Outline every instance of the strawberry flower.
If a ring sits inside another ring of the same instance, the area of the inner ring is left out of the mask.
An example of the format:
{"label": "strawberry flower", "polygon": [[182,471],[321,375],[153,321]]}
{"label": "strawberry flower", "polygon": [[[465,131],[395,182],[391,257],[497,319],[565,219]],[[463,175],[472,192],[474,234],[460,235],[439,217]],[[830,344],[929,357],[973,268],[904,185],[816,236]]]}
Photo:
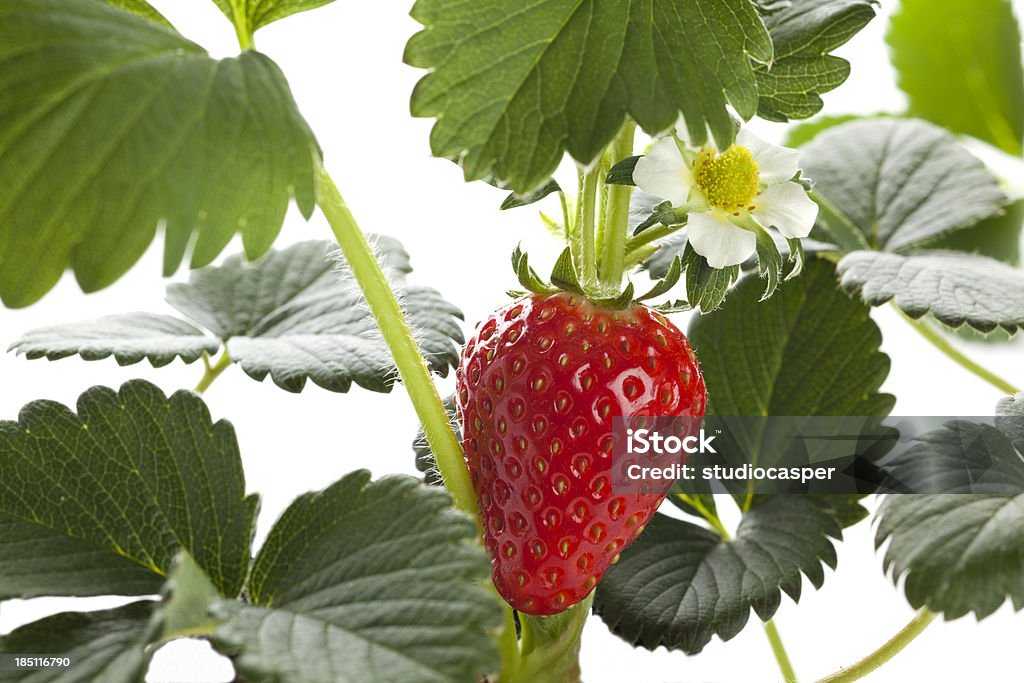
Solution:
{"label": "strawberry flower", "polygon": [[742,263],[756,251],[756,231],[774,226],[785,238],[802,238],[810,234],[819,209],[797,181],[799,151],[770,144],[746,129],[740,129],[735,144],[720,152],[711,141],[698,149],[687,146],[679,127],[676,135],[656,141],[646,155],[637,161],[633,174],[633,182],[645,192],[670,201],[674,207],[688,210],[687,237],[694,250],[705,258],[711,267],[720,268]]}

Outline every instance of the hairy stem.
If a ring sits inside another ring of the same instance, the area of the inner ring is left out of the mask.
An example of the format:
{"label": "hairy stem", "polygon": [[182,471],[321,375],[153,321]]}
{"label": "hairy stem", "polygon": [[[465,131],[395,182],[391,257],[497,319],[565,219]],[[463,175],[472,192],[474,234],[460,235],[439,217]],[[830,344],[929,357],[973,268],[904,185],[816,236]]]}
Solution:
{"label": "hairy stem", "polygon": [[588,597],[565,612],[547,617],[537,617],[520,614],[522,634],[521,647],[522,659],[514,677],[502,676],[501,683],[580,683],[579,656],[582,632],[590,612],[593,596],[592,592]]}
{"label": "hairy stem", "polygon": [[597,269],[595,239],[596,202],[600,177],[600,169],[598,164],[598,168],[580,172],[580,183],[579,204],[571,241],[579,245],[574,255],[574,264],[585,292],[590,293],[596,289],[597,279]]}
{"label": "hairy stem", "polygon": [[204,373],[195,388],[196,393],[203,394],[216,379],[231,365],[232,361],[226,349],[225,349],[215,364],[210,365],[208,355],[204,354],[202,359],[204,364]]}
{"label": "hairy stem", "polygon": [[937,615],[923,607],[907,625],[881,647],[877,650],[855,664],[838,672],[819,680],[818,683],[850,683],[860,679],[877,669],[900,652],[932,623]]}
{"label": "hairy stem", "polygon": [[[603,240],[600,267],[601,283],[610,290],[618,291],[624,274],[630,200],[632,185],[608,185],[607,190],[607,202],[603,225]],[[635,125],[631,120],[627,120],[611,145],[611,166],[633,154]]]}
{"label": "hairy stem", "polygon": [[776,626],[773,620],[769,620],[762,625],[768,638],[774,656],[782,673],[785,683],[797,683],[797,678],[787,652],[784,646]]}
{"label": "hairy stem", "polygon": [[1007,394],[1015,394],[1021,392],[1016,386],[970,359],[953,346],[940,332],[932,327],[923,319],[914,319],[893,305],[903,318],[927,340],[948,357],[964,368]]}
{"label": "hairy stem", "polygon": [[380,330],[382,337],[390,352],[419,419],[445,485],[457,508],[470,514],[479,523],[479,511],[460,443],[453,429],[427,364],[420,352],[407,320],[373,251],[327,171],[321,166],[318,179],[318,203],[332,229],[344,256]]}

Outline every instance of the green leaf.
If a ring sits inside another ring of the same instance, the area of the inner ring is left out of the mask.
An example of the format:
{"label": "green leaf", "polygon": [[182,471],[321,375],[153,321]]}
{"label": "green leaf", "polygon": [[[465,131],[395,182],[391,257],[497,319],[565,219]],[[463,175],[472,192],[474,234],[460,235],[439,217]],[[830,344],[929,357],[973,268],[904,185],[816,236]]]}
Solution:
{"label": "green leaf", "polygon": [[774,59],[770,65],[757,65],[756,69],[759,97],[758,115],[773,122],[807,118],[820,111],[823,105],[820,94],[833,90],[847,80],[851,68],[847,61],[830,54],[866,26],[875,16],[875,0],[792,0],[779,10],[767,13],[764,19],[774,45]]}
{"label": "green leaf", "polygon": [[498,601],[479,584],[489,576],[489,564],[483,548],[473,542],[477,534],[472,520],[450,508],[450,498],[442,489],[424,486],[412,478],[394,476],[370,483],[370,473],[362,471],[350,474],[322,492],[304,495],[291,505],[275,525],[255,561],[250,584],[251,607],[226,602],[218,609],[227,620],[214,634],[215,648],[234,657],[238,673],[248,681],[331,682],[344,679],[368,683],[402,681],[469,681],[498,668],[497,651],[484,630],[502,623]]}
{"label": "green leaf", "polygon": [[[767,230],[758,228],[755,232],[756,240],[757,266],[759,275],[765,282],[765,288],[761,300],[763,301],[771,297],[777,289],[779,284],[783,265],[782,255],[772,236]],[[798,245],[800,240],[796,240]]]}
{"label": "green leaf", "polygon": [[[424,474],[423,480],[425,484],[433,486],[443,486],[443,481],[433,453],[421,424],[412,443],[415,459],[416,470]],[[463,442],[456,414],[455,399],[454,395],[450,395],[443,400],[443,404],[453,429],[459,442]]]}
{"label": "green leaf", "polygon": [[930,248],[976,253],[996,259],[1012,265],[1018,265],[1020,261],[1021,234],[1024,227],[1024,199],[1020,199],[1006,207],[1004,214],[991,217],[976,224],[969,229],[952,232],[928,244]]}
{"label": "green leaf", "polygon": [[747,275],[732,292],[729,307],[692,319],[687,335],[699,358],[710,398],[708,411],[717,415],[748,416],[829,416],[886,415],[891,408],[895,397],[877,392],[889,372],[889,358],[879,350],[882,338],[865,305],[846,296],[837,285],[833,266],[820,258],[809,260],[801,277],[784,284],[770,300],[761,303],[762,284],[757,276]]}
{"label": "green leaf", "polygon": [[852,121],[877,118],[882,118],[882,114],[868,116],[856,114],[840,114],[838,115],[823,115],[789,127],[786,131],[785,137],[783,142],[784,146],[793,148],[800,147],[811,141],[821,132]]}
{"label": "green leaf", "polygon": [[143,679],[148,661],[145,650],[152,634],[150,622],[155,603],[151,601],[139,601],[112,610],[60,613],[23,626],[0,638],[0,654],[41,654],[67,656],[72,659],[72,665],[64,669],[36,670],[0,670],[0,681],[8,682],[89,683],[133,683]]}
{"label": "green leaf", "polygon": [[674,125],[680,111],[685,115],[691,138],[699,144],[707,139],[707,126],[720,146],[731,144],[734,133],[727,104],[748,120],[757,111],[757,89],[751,59],[767,63],[772,57],[771,40],[752,3],[727,0],[639,0],[625,4],[592,0],[545,0],[511,10],[504,0],[485,0],[469,3],[456,0],[419,0],[411,13],[425,28],[408,42],[404,58],[410,65],[433,70],[416,85],[411,104],[413,116],[437,118],[430,140],[435,156],[460,159],[468,180],[497,176],[518,192],[532,191],[552,174],[566,150],[580,163],[590,163],[614,137],[627,114],[652,134]]}
{"label": "green leaf", "polygon": [[957,0],[902,0],[892,18],[887,37],[899,85],[909,97],[909,113],[932,121],[954,132],[980,138],[1011,154],[1021,155],[1024,135],[1024,74],[1021,63],[1021,34],[1009,0],[973,0],[967,5]]}
{"label": "green leaf", "polygon": [[718,534],[703,527],[658,514],[606,574],[597,588],[594,609],[614,633],[631,643],[652,650],[660,646],[695,654],[703,650],[714,634],[727,641],[739,633],[747,623],[752,608],[760,619],[768,620],[780,606],[782,590],[794,600],[800,599],[804,574],[817,589],[825,582],[822,562],[835,569],[837,558],[831,538],[841,539],[842,517],[823,496],[780,495],[772,497],[745,513],[733,540],[725,541]]}
{"label": "green leaf", "polygon": [[86,360],[101,360],[113,355],[120,365],[130,365],[146,359],[155,367],[161,367],[180,357],[186,364],[196,361],[204,354],[215,354],[221,344],[190,324],[170,316],[145,313],[130,313],[105,316],[95,320],[36,328],[26,333],[8,348],[31,359],[45,358],[55,360],[77,355]]}
{"label": "green leaf", "polygon": [[535,203],[555,192],[561,192],[561,188],[555,180],[551,179],[537,190],[523,195],[518,194],[514,192],[508,195],[502,203],[499,209],[504,210],[521,207]]}
{"label": "green leaf", "polygon": [[[334,0],[240,0],[238,3],[243,12],[243,24],[250,35],[257,30],[278,20],[297,13],[311,10],[329,4]],[[230,0],[212,0],[228,18],[234,21],[234,14]]]}
{"label": "green leaf", "polygon": [[[918,475],[922,467],[942,472],[942,462],[952,459],[953,469],[964,472],[963,460],[973,463],[981,459],[984,469],[998,469],[1002,493],[979,494],[887,495],[878,513],[877,546],[889,540],[883,565],[896,582],[905,576],[904,590],[910,605],[943,613],[948,620],[973,612],[980,619],[992,613],[1009,598],[1017,611],[1024,608],[1024,462],[1010,440],[1020,435],[1020,410],[1013,402],[1000,402],[997,428],[957,421],[918,440],[922,442],[889,468],[896,479]],[[1008,433],[1000,430],[1009,423],[1013,430]]]}
{"label": "green leaf", "polygon": [[1019,452],[1024,453],[1024,393],[1018,393],[1015,395],[1002,398],[997,404],[995,425],[998,429],[1009,437]]}
{"label": "green leaf", "polygon": [[106,3],[132,13],[146,18],[173,30],[172,24],[145,0],[104,0]]}
{"label": "green leaf", "polygon": [[227,422],[213,422],[201,398],[189,392],[177,392],[168,399],[157,387],[142,381],[131,381],[116,391],[102,387],[91,388],[78,399],[77,414],[61,404],[41,400],[24,406],[17,422],[0,423],[0,596],[25,598],[43,595],[147,594],[156,592],[180,547],[188,550],[224,595],[238,596],[247,574],[256,498],[245,498],[245,482],[233,429]]}
{"label": "green leaf", "polygon": [[687,241],[683,247],[682,262],[685,273],[687,300],[691,307],[705,313],[713,311],[720,306],[733,283],[740,277],[740,267],[736,265],[720,269],[711,268],[706,259],[695,251]]}
{"label": "green leaf", "polygon": [[802,169],[815,181],[815,192],[827,200],[822,215],[829,233],[847,251],[863,248],[898,251],[917,247],[1001,213],[1007,200],[991,173],[974,157],[957,143],[948,132],[923,121],[896,119],[880,119],[846,123],[823,132],[801,150]]}
{"label": "green leaf", "polygon": [[1024,324],[1024,271],[983,256],[949,251],[923,250],[906,254],[894,254],[865,251],[857,251],[847,255],[837,264],[842,286],[850,292],[859,292],[864,301],[875,307],[894,299],[896,306],[914,319],[930,313],[943,324],[955,328],[965,324],[980,332],[990,332],[1000,327],[1011,334]]}
{"label": "green leaf", "polygon": [[114,282],[140,257],[154,237],[158,224],[166,225],[165,274],[174,272],[191,243],[191,267],[209,264],[238,231],[250,259],[263,254],[276,237],[292,196],[306,217],[314,210],[318,146],[295,105],[281,70],[264,55],[251,51],[225,60],[212,60],[199,46],[150,21],[92,0],[9,0],[0,7],[0,122],[0,293],[4,304],[14,307],[29,305],[44,295],[70,266],[84,290],[93,292]]}
{"label": "green leaf", "polygon": [[[240,256],[229,257],[222,265],[192,272],[188,283],[168,286],[168,303],[224,341],[231,357],[249,376],[261,381],[269,374],[276,385],[289,391],[300,392],[308,379],[327,390],[347,392],[353,383],[373,391],[390,391],[396,379],[393,360],[379,335],[376,324],[343,258],[329,252],[337,247],[326,241],[305,241],[269,254],[253,265]],[[371,235],[383,268],[387,271],[432,370],[444,376],[458,361],[457,345],[464,341],[459,323],[463,314],[433,289],[406,283],[406,277],[411,271],[408,254],[396,239]]]}

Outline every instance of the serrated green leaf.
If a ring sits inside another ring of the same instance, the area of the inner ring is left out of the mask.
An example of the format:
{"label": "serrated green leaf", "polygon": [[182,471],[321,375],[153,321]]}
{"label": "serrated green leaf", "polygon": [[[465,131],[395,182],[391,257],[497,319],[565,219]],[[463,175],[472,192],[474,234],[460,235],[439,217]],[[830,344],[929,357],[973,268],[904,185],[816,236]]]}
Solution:
{"label": "serrated green leaf", "polygon": [[837,558],[831,538],[841,539],[842,517],[823,496],[774,496],[746,512],[732,542],[700,526],[657,514],[645,530],[606,574],[596,590],[594,609],[614,633],[632,643],[652,650],[661,645],[693,654],[700,652],[715,635],[726,641],[738,634],[748,621],[751,608],[763,620],[770,619],[780,605],[782,590],[794,600],[800,600],[803,574],[817,589],[824,583],[823,563],[835,569]]}
{"label": "serrated green leaf", "polygon": [[1012,154],[1021,155],[1024,135],[1024,74],[1021,63],[1021,33],[1009,0],[973,0],[968,4],[955,0],[902,0],[892,17],[887,37],[900,88],[909,96],[909,113],[932,121],[954,132],[980,138]]}
{"label": "serrated green leaf", "polygon": [[[1000,214],[1007,200],[991,173],[973,156],[957,143],[949,133],[927,122],[901,119],[880,119],[850,122],[824,131],[801,150],[802,169],[815,181],[815,192],[828,201],[821,214],[830,233],[847,251],[859,248],[899,251],[918,247],[955,231],[966,229],[984,219]],[[860,245],[845,236],[851,229],[859,233]]]}
{"label": "serrated green leaf", "polygon": [[893,300],[897,307],[914,319],[930,313],[943,324],[955,328],[966,324],[977,331],[988,332],[1000,327],[1011,334],[1024,324],[1024,271],[980,255],[948,251],[923,250],[904,254],[858,251],[848,254],[837,264],[842,285],[848,292],[859,292],[864,301],[874,306]]}
{"label": "serrated green leaf", "polygon": [[157,23],[173,29],[172,24],[160,13],[155,9],[145,0],[102,0],[106,3],[132,13],[146,18]]}
{"label": "serrated green leaf", "polygon": [[[775,292],[779,285],[783,264],[782,255],[771,234],[767,230],[759,229],[755,231],[756,241],[757,266],[759,276],[765,280],[765,288],[761,300],[763,301],[771,297]],[[796,240],[798,245],[800,240]]]}
{"label": "serrated green leaf", "polygon": [[544,0],[512,10],[501,0],[468,3],[455,0],[419,0],[411,13],[425,28],[408,43],[404,59],[412,66],[433,70],[416,85],[411,104],[414,116],[437,118],[430,140],[435,156],[460,159],[468,180],[496,175],[518,192],[531,191],[553,173],[566,150],[581,163],[590,163],[612,139],[628,113],[646,132],[655,133],[674,124],[680,111],[685,115],[693,141],[704,143],[708,127],[721,147],[731,143],[734,133],[727,105],[731,104],[742,117],[750,118],[757,110],[757,90],[751,58],[767,63],[773,55],[770,37],[751,3],[725,0],[694,0],[684,3],[662,0],[615,3],[592,0]]}
{"label": "serrated green leaf", "polygon": [[[335,0],[239,0],[238,4],[243,13],[242,22],[250,34],[263,27],[278,20],[297,13],[314,9],[329,4]],[[212,0],[230,20],[234,21],[234,13],[230,0]]]}
{"label": "serrated green leaf", "polygon": [[1024,454],[1024,393],[1018,393],[1015,395],[1002,398],[997,404],[995,425],[998,429],[1009,437],[1019,452]]}
{"label": "serrated green leaf", "polygon": [[766,13],[764,20],[773,41],[775,54],[772,64],[756,66],[759,100],[758,115],[773,122],[807,118],[820,111],[823,105],[820,94],[833,90],[847,80],[850,72],[849,62],[829,54],[848,41],[874,18],[876,1],[872,0],[792,0],[778,10]]}
{"label": "serrated green leaf", "polygon": [[252,259],[267,251],[277,234],[292,196],[307,217],[314,208],[318,148],[277,66],[264,55],[251,51],[220,61],[212,59],[198,46],[150,21],[92,0],[7,0],[0,9],[0,87],[6,94],[0,102],[0,263],[0,297],[8,307],[27,306],[42,297],[70,266],[83,289],[91,292],[113,283],[138,259],[152,241],[158,224],[166,225],[165,273],[173,272],[192,243],[191,267],[208,265],[238,231]]}
{"label": "serrated green leaf", "polygon": [[0,670],[0,681],[26,683],[133,683],[143,680],[147,663],[146,648],[152,612],[157,603],[141,600],[115,609],[92,612],[70,612],[57,614],[23,626],[0,638],[0,654],[41,654],[67,656],[72,659],[72,666],[62,669],[36,670]]}
{"label": "serrated green leaf", "polygon": [[[956,421],[918,439],[920,443],[887,467],[896,480],[926,476],[932,481],[941,476],[949,491],[991,490],[998,493],[979,494],[887,495],[878,513],[877,546],[889,541],[883,565],[896,582],[905,576],[904,591],[912,607],[925,606],[951,620],[973,611],[980,620],[993,612],[1009,598],[1017,610],[1024,608],[1024,461],[1011,442],[1011,435],[987,425]],[[987,481],[964,481],[968,468],[973,472],[998,472]],[[1005,419],[1017,415],[1013,405],[1001,403],[997,409]],[[1011,426],[1020,429],[1015,417]]]}
{"label": "serrated green leaf", "polygon": [[188,550],[224,595],[238,595],[246,578],[256,499],[244,497],[245,482],[233,429],[227,422],[213,422],[201,398],[187,391],[167,397],[153,384],[132,380],[116,391],[102,387],[91,388],[78,399],[77,414],[61,404],[42,400],[24,406],[17,422],[0,422],[0,593],[4,598],[55,595],[147,594],[156,592],[180,547]]}
{"label": "serrated green leaf", "polygon": [[735,265],[720,269],[712,268],[704,257],[697,253],[687,241],[683,247],[682,262],[684,269],[687,298],[690,307],[698,309],[703,313],[708,313],[720,307],[733,283],[740,277],[740,267]]}
{"label": "serrated green leaf", "polygon": [[467,681],[498,668],[497,652],[484,630],[502,623],[499,602],[478,583],[489,576],[489,563],[482,548],[472,542],[477,533],[471,519],[451,509],[448,493],[406,477],[388,477],[372,483],[368,471],[352,473],[325,490],[298,498],[275,525],[255,561],[250,584],[251,607],[226,602],[218,609],[227,620],[214,634],[214,647],[235,657],[236,669],[249,682],[288,680],[293,683],[332,683],[338,680],[390,683],[394,681]]}
{"label": "serrated green leaf", "polygon": [[[279,387],[295,392],[301,391],[308,379],[327,390],[345,392],[354,384],[375,391],[390,391],[396,379],[394,363],[345,261],[330,254],[335,245],[325,241],[306,241],[270,253],[253,265],[240,256],[229,257],[222,265],[192,272],[188,283],[169,285],[167,302],[223,340],[232,359],[252,378],[262,381],[268,374]],[[376,235],[372,237],[381,265],[388,273],[432,371],[444,376],[459,360],[455,344],[462,344],[461,312],[432,288],[408,284],[405,277],[411,272],[408,255],[397,239]]]}
{"label": "serrated green leaf", "polygon": [[145,313],[131,313],[105,316],[95,320],[49,326],[30,330],[7,349],[24,355],[29,359],[45,358],[55,360],[77,355],[86,360],[101,360],[113,355],[120,365],[130,365],[146,359],[155,367],[161,367],[180,357],[186,364],[196,361],[204,354],[214,354],[220,347],[220,343],[189,323],[170,316]]}

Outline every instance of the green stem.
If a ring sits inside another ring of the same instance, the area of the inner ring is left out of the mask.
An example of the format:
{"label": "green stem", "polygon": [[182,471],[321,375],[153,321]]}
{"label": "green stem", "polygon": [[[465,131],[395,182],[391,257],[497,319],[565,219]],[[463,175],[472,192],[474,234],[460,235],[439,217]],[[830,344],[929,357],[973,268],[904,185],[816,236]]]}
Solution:
{"label": "green stem", "polygon": [[520,621],[522,633],[520,666],[513,677],[502,676],[501,683],[580,683],[579,656],[582,632],[590,612],[593,596],[592,592],[588,597],[565,612],[547,617],[536,617],[520,614]]}
{"label": "green stem", "polygon": [[645,246],[655,241],[670,235],[685,227],[685,224],[681,224],[669,226],[659,224],[651,227],[638,234],[627,239],[625,246],[625,259],[628,261],[633,254]]}
{"label": "green stem", "polygon": [[253,33],[250,28],[248,21],[244,0],[230,0],[232,15],[232,21],[240,48],[245,51],[252,50],[255,48]]}
{"label": "green stem", "polygon": [[[624,274],[630,200],[632,185],[608,185],[607,190],[607,204],[603,230],[604,236],[600,267],[601,283],[610,290],[618,291]],[[611,145],[611,166],[633,154],[635,124],[628,119]]]}
{"label": "green stem", "polygon": [[714,528],[725,541],[731,541],[731,535],[720,520],[717,515],[709,510],[698,497],[682,493],[676,493],[677,497],[688,504],[693,508]]}
{"label": "green stem", "polygon": [[790,660],[782,641],[777,628],[773,620],[769,620],[762,625],[768,638],[773,653],[783,676],[784,683],[797,683],[797,678]]}
{"label": "green stem", "polygon": [[893,304],[899,314],[927,340],[948,357],[969,371],[1007,394],[1015,394],[1020,392],[1019,388],[965,356],[958,350],[937,330],[932,327],[923,319],[913,319]]}
{"label": "green stem", "polygon": [[445,485],[457,508],[470,514],[479,523],[479,511],[460,443],[453,429],[427,364],[421,354],[407,320],[369,243],[357,224],[338,189],[325,169],[321,166],[318,179],[318,204],[330,225],[345,258],[379,328],[383,339],[391,354],[419,419]]}
{"label": "green stem", "polygon": [[205,370],[203,375],[195,388],[196,393],[203,394],[216,379],[231,365],[232,361],[226,349],[225,349],[215,364],[211,366],[208,355],[204,354],[202,358]]}
{"label": "green stem", "polygon": [[578,214],[573,229],[572,241],[579,244],[575,263],[584,291],[588,293],[595,291],[597,280],[597,269],[595,243],[596,200],[600,176],[600,167],[587,172],[580,172],[580,188]]}
{"label": "green stem", "polygon": [[850,667],[819,680],[818,683],[850,683],[860,679],[877,669],[900,652],[932,623],[937,615],[923,607],[911,621],[892,638],[877,650]]}
{"label": "green stem", "polygon": [[501,659],[500,681],[504,683],[517,680],[521,662],[521,656],[517,634],[514,611],[507,606],[504,612],[504,621],[501,632],[497,640]]}

